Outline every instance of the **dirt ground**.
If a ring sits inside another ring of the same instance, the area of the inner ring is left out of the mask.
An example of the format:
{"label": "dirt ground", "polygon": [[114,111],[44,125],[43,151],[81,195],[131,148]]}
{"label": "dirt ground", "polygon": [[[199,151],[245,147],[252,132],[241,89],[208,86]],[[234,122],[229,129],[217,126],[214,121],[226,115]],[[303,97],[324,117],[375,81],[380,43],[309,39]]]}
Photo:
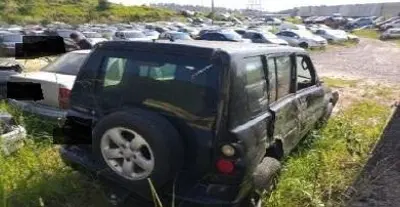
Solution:
{"label": "dirt ground", "polygon": [[377,82],[385,84],[400,84],[400,47],[394,43],[381,41],[372,39],[361,39],[360,43],[356,46],[352,47],[337,47],[331,48],[324,52],[315,52],[311,53],[312,59],[317,68],[319,75],[338,78],[355,79],[359,79]]}
{"label": "dirt ground", "polygon": [[392,42],[383,42],[378,40],[362,38],[358,45],[350,47],[333,46],[322,52],[318,51],[310,53],[314,64],[320,77],[324,77],[347,80],[354,80],[354,86],[338,87],[333,89],[340,93],[340,98],[337,106],[334,110],[334,113],[349,106],[356,101],[368,98],[374,99],[378,99],[383,96],[386,98],[378,100],[383,104],[390,105],[400,99],[400,47]]}

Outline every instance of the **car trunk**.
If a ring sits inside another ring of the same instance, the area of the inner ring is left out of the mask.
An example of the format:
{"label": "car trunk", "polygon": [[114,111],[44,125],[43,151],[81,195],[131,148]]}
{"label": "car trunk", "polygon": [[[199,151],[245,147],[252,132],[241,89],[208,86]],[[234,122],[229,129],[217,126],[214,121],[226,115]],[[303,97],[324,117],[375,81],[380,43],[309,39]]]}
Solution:
{"label": "car trunk", "polygon": [[71,90],[73,86],[76,76],[72,75],[57,74],[57,73],[39,71],[39,72],[26,73],[12,76],[10,77],[9,82],[27,82],[40,83],[44,99],[39,101],[27,101],[33,104],[38,104],[53,107],[60,108],[59,101],[59,92],[60,88],[63,88]]}

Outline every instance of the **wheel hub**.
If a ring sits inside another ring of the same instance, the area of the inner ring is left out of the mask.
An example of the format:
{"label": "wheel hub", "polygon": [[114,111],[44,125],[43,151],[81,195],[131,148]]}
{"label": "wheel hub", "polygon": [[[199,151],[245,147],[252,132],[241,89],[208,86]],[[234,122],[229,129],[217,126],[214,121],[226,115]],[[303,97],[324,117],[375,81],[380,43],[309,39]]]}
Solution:
{"label": "wheel hub", "polygon": [[117,128],[113,128],[106,131],[101,140],[101,150],[104,160],[110,168],[118,174],[130,180],[138,180],[143,179],[149,176],[153,170],[155,162],[153,154],[151,149],[149,145],[145,139],[140,135],[132,130],[124,128],[119,127]]}

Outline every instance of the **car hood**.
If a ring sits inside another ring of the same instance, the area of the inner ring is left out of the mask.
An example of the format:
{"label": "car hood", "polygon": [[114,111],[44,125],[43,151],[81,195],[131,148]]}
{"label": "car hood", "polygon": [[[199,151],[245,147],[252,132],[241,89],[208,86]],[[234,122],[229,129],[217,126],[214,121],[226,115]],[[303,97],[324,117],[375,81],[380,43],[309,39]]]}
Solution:
{"label": "car hood", "polygon": [[152,39],[150,37],[146,37],[144,38],[128,38],[125,40],[132,41],[148,41]]}
{"label": "car hood", "polygon": [[107,39],[105,38],[88,38],[89,42],[91,42],[93,45],[93,43],[97,43],[105,41],[107,41]]}
{"label": "car hood", "polygon": [[266,38],[268,41],[274,44],[283,44],[287,45],[288,43],[288,42],[282,39],[278,38]]}
{"label": "car hood", "polygon": [[306,37],[304,38],[307,39],[319,42],[321,41],[325,41],[327,40],[322,37],[316,35],[312,35],[314,36]]}

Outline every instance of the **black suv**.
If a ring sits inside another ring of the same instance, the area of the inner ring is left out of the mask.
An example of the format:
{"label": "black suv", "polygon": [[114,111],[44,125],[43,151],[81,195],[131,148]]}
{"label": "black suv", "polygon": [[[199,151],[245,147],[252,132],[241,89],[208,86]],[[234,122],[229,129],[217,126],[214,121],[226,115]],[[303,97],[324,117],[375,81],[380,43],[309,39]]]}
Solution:
{"label": "black suv", "polygon": [[[169,206],[172,198],[177,206],[237,206],[262,205],[256,193],[269,188],[272,179],[280,167],[279,160],[293,149],[296,145],[316,124],[325,122],[329,117],[338,99],[338,95],[322,84],[308,55],[303,49],[283,46],[204,41],[114,42],[102,42],[93,50],[80,70],[71,93],[69,111],[62,128],[65,142],[60,152],[65,162],[77,169],[84,166],[103,180],[113,184],[143,203],[138,206],[155,206],[151,202],[152,192],[157,192],[165,206]],[[154,184],[154,191],[149,187]]]}

